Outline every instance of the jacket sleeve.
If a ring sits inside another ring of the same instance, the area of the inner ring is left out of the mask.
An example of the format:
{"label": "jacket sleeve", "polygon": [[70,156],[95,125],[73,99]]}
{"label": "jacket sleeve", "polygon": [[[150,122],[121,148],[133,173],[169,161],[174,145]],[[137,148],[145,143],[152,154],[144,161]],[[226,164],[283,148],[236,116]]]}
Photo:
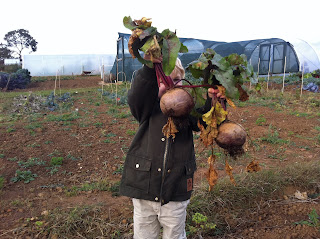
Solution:
{"label": "jacket sleeve", "polygon": [[141,69],[138,70],[131,85],[131,88],[128,93],[128,103],[132,114],[138,121],[140,123],[144,122],[152,113],[155,104],[158,99],[158,87],[155,70],[144,65]]}

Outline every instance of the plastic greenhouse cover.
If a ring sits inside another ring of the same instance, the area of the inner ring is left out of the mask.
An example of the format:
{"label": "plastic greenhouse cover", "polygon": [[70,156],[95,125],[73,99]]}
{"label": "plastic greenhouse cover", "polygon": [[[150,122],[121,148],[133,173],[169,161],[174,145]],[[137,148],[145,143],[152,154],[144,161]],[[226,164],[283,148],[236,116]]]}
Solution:
{"label": "plastic greenhouse cover", "polygon": [[294,46],[295,51],[299,59],[300,63],[300,71],[309,72],[311,72],[315,70],[320,69],[320,60],[318,55],[314,49],[310,44],[305,41],[301,39],[290,39],[290,43]]}
{"label": "plastic greenhouse cover", "polygon": [[91,74],[101,74],[102,66],[104,64],[104,72],[106,73],[110,72],[115,60],[116,56],[115,54],[81,54],[77,55],[23,55],[23,68],[28,69],[32,76],[53,76],[58,74],[61,75],[80,75],[84,71],[88,71],[93,73]]}

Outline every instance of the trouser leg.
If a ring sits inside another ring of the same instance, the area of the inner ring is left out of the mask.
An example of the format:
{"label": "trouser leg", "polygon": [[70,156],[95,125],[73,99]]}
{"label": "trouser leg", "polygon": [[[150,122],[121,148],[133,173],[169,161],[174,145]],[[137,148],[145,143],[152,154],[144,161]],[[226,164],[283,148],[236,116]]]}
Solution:
{"label": "trouser leg", "polygon": [[157,213],[152,205],[155,202],[150,202],[145,200],[137,199],[132,199],[134,208],[133,223],[134,221],[134,239],[158,239],[160,231],[160,224],[158,220],[158,217]]}
{"label": "trouser leg", "polygon": [[159,220],[162,227],[163,225],[163,239],[186,239],[185,225],[186,217],[186,213],[187,205],[189,204],[189,200],[181,202],[170,202],[166,204],[161,207],[161,211],[159,216]]}

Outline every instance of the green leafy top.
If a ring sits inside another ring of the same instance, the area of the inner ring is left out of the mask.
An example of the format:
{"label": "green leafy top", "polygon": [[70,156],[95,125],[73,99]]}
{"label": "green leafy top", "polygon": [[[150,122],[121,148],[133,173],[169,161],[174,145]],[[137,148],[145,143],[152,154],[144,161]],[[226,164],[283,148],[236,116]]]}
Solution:
{"label": "green leafy top", "polygon": [[123,22],[124,26],[132,31],[132,35],[130,37],[128,45],[129,51],[133,57],[135,57],[143,64],[150,66],[152,66],[152,62],[148,61],[141,57],[139,50],[143,51],[145,53],[151,54],[151,57],[158,57],[162,54],[163,60],[162,64],[164,73],[168,76],[173,71],[177,57],[179,52],[188,52],[187,47],[182,44],[176,34],[168,29],[166,29],[159,33],[156,28],[151,26],[150,19],[145,17],[140,20],[132,20],[130,16],[126,16],[128,17],[124,17]]}
{"label": "green leafy top", "polygon": [[199,79],[200,77],[203,78],[203,84],[208,85],[206,84],[213,85],[220,84],[226,88],[226,95],[228,98],[235,99],[246,100],[247,98],[246,92],[242,89],[241,85],[246,81],[250,81],[256,84],[253,68],[250,64],[248,64],[246,56],[244,54],[240,55],[236,54],[236,53],[223,57],[214,51],[214,50],[210,48],[206,50],[206,52],[202,53],[198,59],[190,63],[187,68],[195,78]]}

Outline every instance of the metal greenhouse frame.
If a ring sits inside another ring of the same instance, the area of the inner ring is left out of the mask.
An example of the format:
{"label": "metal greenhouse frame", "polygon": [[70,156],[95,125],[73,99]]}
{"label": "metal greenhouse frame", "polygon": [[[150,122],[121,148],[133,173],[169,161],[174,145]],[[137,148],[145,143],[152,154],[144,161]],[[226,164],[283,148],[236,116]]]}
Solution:
{"label": "metal greenhouse frame", "polygon": [[[223,57],[232,53],[245,54],[249,63],[253,66],[255,73],[256,71],[259,75],[274,74],[279,74],[297,72],[301,70],[301,64],[295,48],[291,43],[279,38],[260,39],[236,42],[220,42],[205,40],[190,38],[179,38],[182,43],[188,47],[188,53],[180,54],[179,52],[179,57],[184,67],[185,67],[191,62],[197,59],[203,51],[204,52],[208,47],[214,50]],[[120,33],[117,42],[117,55],[115,63],[110,73],[117,74],[122,71],[127,75],[127,79],[131,79],[135,70],[139,69],[141,67],[141,63],[137,59],[133,59],[129,53],[127,44],[129,40],[130,34]],[[313,63],[309,61],[310,65],[314,64],[313,68],[320,68],[319,58],[312,56]],[[122,61],[122,65],[119,67],[118,61]]]}

